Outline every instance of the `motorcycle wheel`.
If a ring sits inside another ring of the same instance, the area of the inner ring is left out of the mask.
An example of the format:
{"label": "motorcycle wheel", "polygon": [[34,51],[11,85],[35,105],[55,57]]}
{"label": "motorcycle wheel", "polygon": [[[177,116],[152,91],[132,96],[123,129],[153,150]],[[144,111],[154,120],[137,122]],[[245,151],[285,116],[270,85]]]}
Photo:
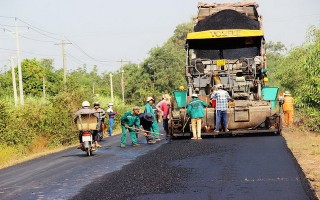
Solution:
{"label": "motorcycle wheel", "polygon": [[87,156],[92,156],[92,150],[88,149],[87,149],[86,153],[87,151]]}

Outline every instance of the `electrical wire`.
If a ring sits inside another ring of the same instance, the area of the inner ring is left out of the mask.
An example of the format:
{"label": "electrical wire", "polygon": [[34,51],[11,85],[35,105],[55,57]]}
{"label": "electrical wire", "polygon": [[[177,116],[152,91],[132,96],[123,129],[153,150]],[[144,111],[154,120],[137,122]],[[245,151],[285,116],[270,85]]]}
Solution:
{"label": "electrical wire", "polygon": [[113,62],[115,61],[105,60],[99,60],[91,56],[87,53],[78,45],[74,42],[67,38],[66,39],[71,43],[73,43],[71,44],[85,55],[94,61],[95,61],[103,65],[106,65],[105,62]]}
{"label": "electrical wire", "polygon": [[[20,52],[28,54],[38,55],[43,56],[56,57],[60,55],[50,55],[38,53],[29,51],[21,51],[20,49]],[[6,51],[10,51],[15,52],[18,50],[14,49],[0,48],[0,50]]]}
{"label": "electrical wire", "polygon": [[[36,27],[23,20],[19,19],[21,18],[15,18],[25,24],[27,24],[29,28],[40,34],[49,38],[55,39],[60,41],[64,36],[62,36],[62,35],[50,32]],[[59,36],[59,38],[55,37],[53,37],[49,35],[42,33],[43,32],[53,35]]]}
{"label": "electrical wire", "polygon": [[[28,26],[17,26],[20,27],[25,27],[38,33],[39,34],[48,38],[61,41],[62,39],[60,38],[66,38],[67,42],[68,41],[77,49],[82,53],[92,60],[104,66],[106,66],[106,63],[110,62],[114,62],[116,61],[107,60],[103,60],[97,59],[90,55],[85,51],[77,44],[64,36],[63,35],[47,31],[43,29],[41,29],[19,18],[14,17],[0,16],[1,17],[9,18],[13,19],[18,20]],[[21,37],[27,39],[40,42],[54,43],[56,41],[48,40],[41,40],[28,37],[20,34]],[[14,26],[4,24],[0,24],[4,29],[10,32],[14,33],[14,31],[12,31],[6,28],[7,27],[16,27]],[[79,61],[83,63],[81,60],[75,57],[70,54],[67,54],[70,56]],[[32,53],[34,52],[29,52]]]}
{"label": "electrical wire", "polygon": [[40,42],[51,43],[55,43],[55,41],[43,40],[41,40],[30,38],[21,34],[20,35],[21,37],[26,39]]}

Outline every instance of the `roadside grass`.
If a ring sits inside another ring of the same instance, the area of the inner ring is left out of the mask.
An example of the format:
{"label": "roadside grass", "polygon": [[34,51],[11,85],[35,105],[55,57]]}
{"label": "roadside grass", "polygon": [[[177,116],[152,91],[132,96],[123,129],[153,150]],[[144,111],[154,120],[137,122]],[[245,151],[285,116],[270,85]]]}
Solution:
{"label": "roadside grass", "polygon": [[315,132],[311,132],[307,130],[302,127],[298,127],[292,126],[294,127],[285,128],[283,131],[283,135],[286,141],[289,148],[290,149],[300,165],[314,189],[318,197],[320,197],[320,167],[319,169],[320,161],[320,133]]}

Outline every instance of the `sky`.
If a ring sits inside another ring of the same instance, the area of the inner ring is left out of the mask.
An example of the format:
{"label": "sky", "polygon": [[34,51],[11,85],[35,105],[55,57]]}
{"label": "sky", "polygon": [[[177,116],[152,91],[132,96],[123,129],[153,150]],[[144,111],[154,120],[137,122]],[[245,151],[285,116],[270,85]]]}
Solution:
{"label": "sky", "polygon": [[[119,71],[121,59],[132,63],[140,63],[148,57],[148,53],[152,48],[163,45],[172,35],[177,25],[188,22],[196,15],[198,0],[124,0],[118,1],[102,0],[1,0],[0,13],[0,73],[4,72],[10,68],[9,57],[14,56],[15,63],[17,63],[16,54],[15,21],[18,26],[21,59],[30,58],[35,58],[39,60],[45,58],[52,58],[56,69],[62,68],[62,49],[60,45],[63,39],[65,43],[66,59],[66,64],[69,71],[77,68],[86,64],[89,71],[93,65],[97,65],[99,73]],[[302,44],[305,40],[307,28],[312,25],[320,27],[320,0],[256,0],[259,5],[258,12],[263,16],[265,36],[266,41],[282,42],[289,48]],[[237,1],[201,1],[204,2],[239,2]]]}

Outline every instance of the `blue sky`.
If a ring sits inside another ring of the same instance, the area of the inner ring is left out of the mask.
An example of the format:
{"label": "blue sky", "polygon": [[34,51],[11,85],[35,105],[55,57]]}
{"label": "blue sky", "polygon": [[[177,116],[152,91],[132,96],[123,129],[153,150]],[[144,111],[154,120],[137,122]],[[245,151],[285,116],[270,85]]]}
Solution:
{"label": "blue sky", "polygon": [[[0,65],[0,73],[9,67],[9,56],[15,54],[16,45],[13,33],[15,22],[14,18],[7,18],[2,16],[18,17],[19,32],[21,33],[20,46],[22,59],[35,57],[39,59],[46,58],[53,58],[55,67],[62,68],[61,46],[55,44],[60,43],[62,39],[69,39],[73,44],[66,45],[68,69],[75,69],[85,63],[89,70],[95,63],[99,68],[99,72],[118,70],[120,65],[119,60],[123,59],[135,63],[142,62],[148,55],[149,50],[154,47],[162,45],[172,35],[175,28],[178,24],[188,22],[196,14],[198,0],[156,0],[125,0],[119,1],[99,0],[2,0],[0,10]],[[304,42],[307,28],[311,25],[320,26],[319,0],[307,0],[303,1],[293,0],[257,0],[259,13],[264,16],[264,23],[265,37],[267,41],[281,41],[289,47],[298,45]],[[30,29],[31,26],[41,29],[48,32]],[[229,2],[220,0],[215,2]]]}

